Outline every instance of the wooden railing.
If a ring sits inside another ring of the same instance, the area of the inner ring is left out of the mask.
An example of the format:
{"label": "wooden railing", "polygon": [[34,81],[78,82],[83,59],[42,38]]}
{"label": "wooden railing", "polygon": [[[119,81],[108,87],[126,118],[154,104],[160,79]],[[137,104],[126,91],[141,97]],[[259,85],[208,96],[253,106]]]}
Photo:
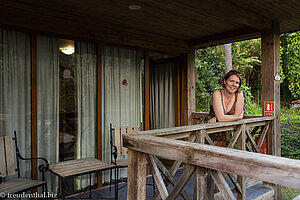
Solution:
{"label": "wooden railing", "polygon": [[[265,138],[269,141],[272,141],[272,127],[273,117],[260,117],[245,119],[233,122],[224,122],[186,126],[137,132],[138,133],[128,134],[123,136],[124,146],[128,148],[128,158],[129,162],[128,175],[128,184],[127,199],[146,199],[146,164],[149,164],[159,192],[155,195],[154,199],[175,199],[180,194],[185,199],[191,199],[183,188],[192,175],[194,174],[194,187],[193,198],[206,200],[222,198],[227,199],[235,199],[234,193],[237,193],[237,199],[246,199],[246,188],[254,184],[255,181],[248,182],[248,177],[275,184],[289,186],[300,190],[300,161],[296,160],[255,153],[260,152]],[[232,133],[227,137],[227,148],[215,146],[215,135],[224,131]],[[161,162],[158,157],[170,159],[175,161],[173,165],[168,170]],[[182,163],[184,163],[185,170],[177,182],[174,177],[174,175]],[[222,174],[227,174],[234,186],[233,189],[229,187]],[[220,191],[217,195],[212,190],[212,179]],[[268,153],[272,154],[272,142],[268,142]],[[174,189],[169,193],[166,186],[171,183]],[[260,138],[255,141],[254,137]],[[161,173],[166,179],[162,178]]]}

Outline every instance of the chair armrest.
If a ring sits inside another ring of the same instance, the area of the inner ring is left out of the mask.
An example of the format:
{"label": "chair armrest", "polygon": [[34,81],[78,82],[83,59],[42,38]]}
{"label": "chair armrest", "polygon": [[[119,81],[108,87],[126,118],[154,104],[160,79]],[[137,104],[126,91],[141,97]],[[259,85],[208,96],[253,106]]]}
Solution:
{"label": "chair armrest", "polygon": [[38,170],[42,173],[46,173],[44,172],[48,171],[49,167],[49,163],[47,159],[39,157],[35,158],[26,158],[22,157],[20,153],[19,152],[18,150],[17,153],[16,152],[18,158],[22,160],[40,160],[44,161],[44,163],[39,165],[38,168]]}
{"label": "chair armrest", "polygon": [[112,164],[116,165],[117,153],[117,147],[114,145],[112,145],[113,148],[113,152],[111,152],[113,156],[113,160],[115,161],[112,161]]}

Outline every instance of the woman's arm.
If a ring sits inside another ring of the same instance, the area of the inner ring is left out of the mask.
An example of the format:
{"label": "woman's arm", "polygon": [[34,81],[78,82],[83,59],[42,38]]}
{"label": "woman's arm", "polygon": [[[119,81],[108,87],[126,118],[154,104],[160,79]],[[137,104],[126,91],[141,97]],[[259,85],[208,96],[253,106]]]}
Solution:
{"label": "woman's arm", "polygon": [[[238,93],[237,98],[237,100],[235,110],[235,114],[233,115],[224,115],[224,113],[222,105],[222,100],[221,95],[219,90],[215,90],[213,93],[212,98],[212,104],[216,117],[218,120],[218,121],[223,122],[234,121],[242,119],[243,117],[244,98],[242,92]],[[208,124],[209,123],[217,122],[215,118],[210,119],[212,120],[208,120]]]}

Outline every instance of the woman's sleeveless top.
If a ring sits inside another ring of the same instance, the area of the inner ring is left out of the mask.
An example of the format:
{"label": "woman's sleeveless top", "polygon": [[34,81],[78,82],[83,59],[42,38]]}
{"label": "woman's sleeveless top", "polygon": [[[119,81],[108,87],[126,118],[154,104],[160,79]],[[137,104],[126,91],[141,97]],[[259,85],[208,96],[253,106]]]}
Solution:
{"label": "woman's sleeveless top", "polygon": [[[227,112],[226,113],[225,108],[223,104],[223,95],[220,89],[219,89],[221,96],[222,108],[223,106],[224,115],[234,115],[235,111],[235,108],[237,100],[237,93],[235,93],[235,100],[233,105],[231,109]],[[209,114],[210,118],[216,117],[215,114],[213,107],[213,105],[210,105],[210,110]]]}

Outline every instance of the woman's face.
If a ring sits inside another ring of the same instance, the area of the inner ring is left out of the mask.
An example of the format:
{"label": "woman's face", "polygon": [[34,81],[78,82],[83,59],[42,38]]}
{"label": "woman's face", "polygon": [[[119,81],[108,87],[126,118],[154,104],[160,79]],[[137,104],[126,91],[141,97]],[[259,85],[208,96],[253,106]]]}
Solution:
{"label": "woman's face", "polygon": [[235,93],[239,87],[240,81],[239,77],[236,75],[232,75],[226,80],[224,80],[225,89],[224,87],[224,89],[230,93]]}

